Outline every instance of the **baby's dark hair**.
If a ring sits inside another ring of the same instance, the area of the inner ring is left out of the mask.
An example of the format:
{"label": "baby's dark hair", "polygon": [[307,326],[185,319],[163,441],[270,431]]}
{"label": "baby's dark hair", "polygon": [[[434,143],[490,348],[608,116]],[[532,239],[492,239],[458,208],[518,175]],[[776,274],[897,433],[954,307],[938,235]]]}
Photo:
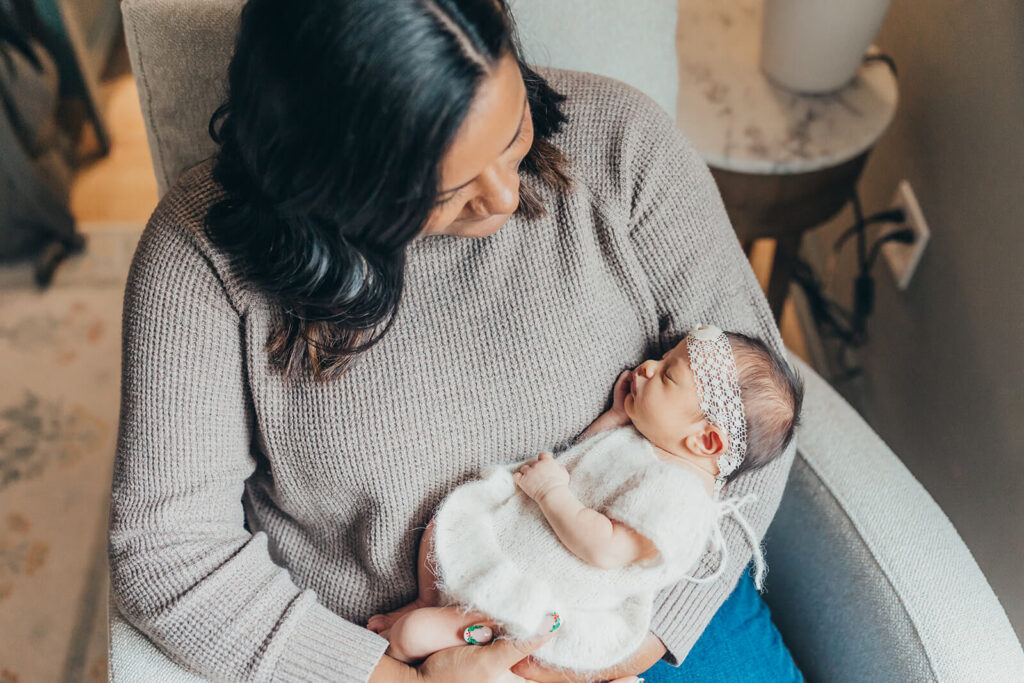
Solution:
{"label": "baby's dark hair", "polygon": [[803,382],[787,362],[761,340],[739,333],[725,332],[733,350],[747,425],[747,440],[746,455],[740,464],[727,478],[727,482],[741,474],[764,466],[781,456],[793,439],[799,421],[804,391]]}

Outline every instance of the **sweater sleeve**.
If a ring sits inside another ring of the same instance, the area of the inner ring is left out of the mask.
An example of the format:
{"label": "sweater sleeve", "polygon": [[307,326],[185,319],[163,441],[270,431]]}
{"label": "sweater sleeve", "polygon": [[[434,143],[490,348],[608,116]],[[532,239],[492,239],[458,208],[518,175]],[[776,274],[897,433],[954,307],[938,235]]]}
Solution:
{"label": "sweater sleeve", "polygon": [[249,449],[254,417],[246,383],[244,321],[196,236],[169,220],[159,224],[157,211],[139,242],[130,269],[123,301],[121,404],[108,534],[112,592],[124,616],[178,664],[211,680],[366,682],[388,644],[382,637],[342,618],[318,602],[314,590],[298,588],[286,569],[271,561],[266,532],[248,533],[241,501],[245,481],[257,465]]}
{"label": "sweater sleeve", "polygon": [[[630,133],[629,149],[636,149],[622,169],[628,175],[623,184],[629,219],[629,239],[644,270],[657,311],[661,352],[673,347],[695,324],[706,323],[759,337],[780,352],[784,346],[765,299],[732,228],[719,193],[707,165],[674,122],[661,108],[645,99]],[[678,667],[733,588],[753,554],[739,526],[731,520],[722,526],[729,553],[729,563],[721,579],[702,585],[684,581],[662,591],[656,601],[652,630],[667,646],[666,660]],[[740,476],[726,488],[728,496],[756,493],[758,502],[749,509],[749,520],[761,540],[779,504],[795,451],[792,445],[784,455],[765,467]],[[716,556],[707,552],[694,575],[704,576],[714,570]]]}

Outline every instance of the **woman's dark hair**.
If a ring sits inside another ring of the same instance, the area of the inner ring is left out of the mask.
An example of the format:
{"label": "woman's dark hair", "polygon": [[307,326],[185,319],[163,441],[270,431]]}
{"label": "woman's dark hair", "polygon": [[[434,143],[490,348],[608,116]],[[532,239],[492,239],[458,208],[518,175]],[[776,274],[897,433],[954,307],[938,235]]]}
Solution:
{"label": "woman's dark hair", "polygon": [[[311,370],[317,382],[341,375],[352,359],[379,341],[392,325],[402,294],[406,246],[423,230],[440,189],[440,164],[482,82],[508,54],[517,60],[528,94],[535,131],[534,144],[522,163],[522,171],[556,188],[571,189],[567,158],[549,140],[566,119],[559,105],[566,99],[523,62],[514,23],[504,0],[249,0],[242,11],[239,34],[229,69],[227,98],[210,120],[210,133],[217,145],[212,174],[224,191],[207,212],[206,230],[211,240],[235,259],[247,279],[272,299],[281,315],[266,344],[272,366],[289,377]],[[517,213],[532,218],[545,215],[538,191],[523,179]]]}

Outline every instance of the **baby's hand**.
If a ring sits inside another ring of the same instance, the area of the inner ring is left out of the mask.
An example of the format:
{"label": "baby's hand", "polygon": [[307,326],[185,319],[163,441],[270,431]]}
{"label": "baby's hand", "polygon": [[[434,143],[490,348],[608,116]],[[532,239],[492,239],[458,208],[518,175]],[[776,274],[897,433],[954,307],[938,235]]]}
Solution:
{"label": "baby's hand", "polygon": [[624,404],[626,396],[630,393],[633,381],[633,370],[626,370],[621,372],[616,381],[613,388],[613,404],[610,412],[626,422],[630,422],[629,418],[625,411]]}
{"label": "baby's hand", "polygon": [[570,478],[568,471],[561,464],[554,460],[552,454],[545,452],[541,452],[536,460],[523,464],[514,475],[514,481],[529,497],[539,503],[549,493],[556,488],[568,485]]}

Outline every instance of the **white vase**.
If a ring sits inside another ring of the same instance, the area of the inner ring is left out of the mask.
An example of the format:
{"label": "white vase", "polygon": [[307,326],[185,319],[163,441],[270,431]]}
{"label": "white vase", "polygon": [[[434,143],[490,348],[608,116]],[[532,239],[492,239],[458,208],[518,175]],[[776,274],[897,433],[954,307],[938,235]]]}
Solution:
{"label": "white vase", "polygon": [[768,77],[785,88],[801,93],[815,94],[833,91],[842,87],[855,75],[865,53],[881,25],[891,0],[765,0],[763,10],[761,68]]}

